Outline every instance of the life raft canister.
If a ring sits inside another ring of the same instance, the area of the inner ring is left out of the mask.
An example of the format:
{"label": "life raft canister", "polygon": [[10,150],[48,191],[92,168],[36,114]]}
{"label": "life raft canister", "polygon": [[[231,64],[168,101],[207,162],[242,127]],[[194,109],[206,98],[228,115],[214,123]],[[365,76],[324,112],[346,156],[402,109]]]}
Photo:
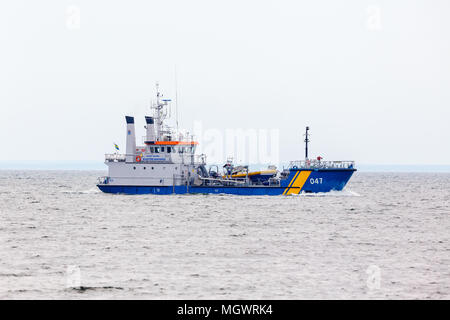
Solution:
{"label": "life raft canister", "polygon": [[136,162],[141,162],[142,159],[141,156],[136,156]]}

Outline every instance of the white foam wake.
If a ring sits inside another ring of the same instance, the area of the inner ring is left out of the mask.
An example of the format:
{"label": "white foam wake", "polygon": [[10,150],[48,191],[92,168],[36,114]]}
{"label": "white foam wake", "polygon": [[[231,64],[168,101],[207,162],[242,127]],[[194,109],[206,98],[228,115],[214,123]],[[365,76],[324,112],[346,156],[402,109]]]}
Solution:
{"label": "white foam wake", "polygon": [[347,189],[345,189],[340,191],[332,190],[328,192],[308,193],[302,193],[298,194],[298,196],[317,197],[358,197],[362,196],[358,193],[354,191]]}

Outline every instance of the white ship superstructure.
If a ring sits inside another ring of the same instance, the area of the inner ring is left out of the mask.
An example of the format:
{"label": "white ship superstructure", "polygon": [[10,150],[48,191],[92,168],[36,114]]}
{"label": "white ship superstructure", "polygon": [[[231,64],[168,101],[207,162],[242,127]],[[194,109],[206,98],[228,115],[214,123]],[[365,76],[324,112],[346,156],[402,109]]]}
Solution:
{"label": "white ship superstructure", "polygon": [[163,186],[185,185],[199,183],[197,171],[205,172],[205,156],[195,156],[196,147],[198,143],[194,141],[191,136],[177,132],[164,124],[167,113],[166,108],[171,101],[167,99],[161,99],[161,93],[157,91],[156,103],[152,106],[155,115],[145,117],[146,127],[146,135],[143,139],[143,146],[136,146],[135,121],[134,117],[126,116],[126,154],[106,154],[105,163],[108,167],[108,176],[103,178],[104,182],[109,185]]}

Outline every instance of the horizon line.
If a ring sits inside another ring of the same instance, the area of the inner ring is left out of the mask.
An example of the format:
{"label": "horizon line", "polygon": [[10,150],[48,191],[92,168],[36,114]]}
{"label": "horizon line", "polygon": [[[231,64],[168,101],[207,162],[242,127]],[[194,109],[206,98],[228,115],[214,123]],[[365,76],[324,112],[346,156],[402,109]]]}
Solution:
{"label": "horizon line", "polygon": [[[79,171],[86,171],[90,170],[95,171],[104,171],[108,170],[103,161],[87,160],[16,160],[0,160],[0,170],[18,170],[43,171],[56,170]],[[450,164],[386,164],[363,163],[355,165],[357,170],[363,172],[450,172]],[[249,164],[249,166],[260,167],[260,168],[265,166],[268,164]],[[290,162],[281,162],[278,169],[282,169],[284,165]]]}

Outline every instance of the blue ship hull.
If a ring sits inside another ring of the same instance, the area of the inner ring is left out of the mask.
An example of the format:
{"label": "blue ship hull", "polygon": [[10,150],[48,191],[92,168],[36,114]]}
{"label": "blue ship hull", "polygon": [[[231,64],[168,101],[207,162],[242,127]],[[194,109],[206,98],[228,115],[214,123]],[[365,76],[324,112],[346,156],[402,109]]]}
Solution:
{"label": "blue ship hull", "polygon": [[334,190],[339,191],[343,189],[356,169],[319,169],[311,170],[297,169],[299,170],[292,169],[288,177],[281,181],[280,185],[274,186],[255,185],[245,186],[149,186],[135,186],[121,185],[101,184],[97,185],[100,190],[106,193],[125,194],[160,194],[164,195],[173,194],[222,194],[245,195],[285,195],[298,194],[302,192],[309,193],[328,192]]}

